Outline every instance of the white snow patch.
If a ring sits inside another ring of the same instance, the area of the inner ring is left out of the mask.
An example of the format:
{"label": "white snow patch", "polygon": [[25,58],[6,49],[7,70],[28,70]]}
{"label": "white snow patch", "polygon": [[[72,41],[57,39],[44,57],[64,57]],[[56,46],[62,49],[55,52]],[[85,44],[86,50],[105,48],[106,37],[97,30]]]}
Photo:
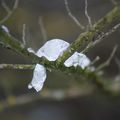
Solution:
{"label": "white snow patch", "polygon": [[[28,51],[33,53],[37,55],[39,57],[43,57],[43,56],[49,60],[50,61],[55,61],[58,57],[62,55],[64,51],[68,48],[70,44],[67,42],[63,40],[59,39],[54,39],[47,41],[37,52],[36,54],[30,47],[28,50]],[[30,89],[33,87],[37,92],[41,90],[44,84],[44,82],[46,78],[47,74],[46,76],[46,69],[43,65],[37,64],[34,70],[33,74],[33,78],[31,82],[28,86],[29,90]],[[83,69],[89,65],[90,63],[90,62],[89,58],[85,55],[81,53],[75,52],[72,56],[67,59],[64,63],[65,66],[68,67],[74,66],[75,67],[79,66]]]}
{"label": "white snow patch", "polygon": [[30,89],[33,87],[37,92],[41,90],[43,86],[44,82],[46,78],[46,70],[44,66],[39,64],[36,64],[33,74],[33,78],[31,82],[28,86],[29,90]]}
{"label": "white snow patch", "polygon": [[65,66],[68,67],[74,66],[75,67],[79,66],[83,69],[89,65],[90,63],[90,61],[88,57],[85,57],[87,56],[81,53],[75,52],[72,56],[67,59],[64,63]]}
{"label": "white snow patch", "polygon": [[64,51],[68,48],[69,44],[69,43],[64,41],[60,39],[53,39],[49,41],[48,41],[37,51],[36,55],[40,57],[44,56],[45,57],[50,61],[55,61],[58,57],[62,55]]}

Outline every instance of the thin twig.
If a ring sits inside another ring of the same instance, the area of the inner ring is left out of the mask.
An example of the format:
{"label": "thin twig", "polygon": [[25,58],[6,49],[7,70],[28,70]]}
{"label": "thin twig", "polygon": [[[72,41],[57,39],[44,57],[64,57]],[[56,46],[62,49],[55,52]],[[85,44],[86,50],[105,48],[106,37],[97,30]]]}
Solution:
{"label": "thin twig", "polygon": [[87,46],[92,40],[93,42],[94,36],[98,33],[99,33],[105,29],[103,28],[105,28],[113,23],[113,21],[119,20],[118,19],[120,15],[120,7],[118,7],[120,6],[116,7],[104,17],[99,20],[99,21],[94,24],[92,30],[89,30],[85,32],[80,34],[76,40],[72,43],[71,44],[67,49],[67,50],[62,53],[64,54],[57,59],[57,64],[61,64],[62,63],[74,53],[74,52],[80,50],[78,51],[82,51],[83,49],[83,47]]}
{"label": "thin twig", "polygon": [[92,66],[101,59],[100,58],[98,55],[90,64],[90,66]]}
{"label": "thin twig", "polygon": [[47,41],[47,33],[45,28],[44,25],[42,17],[39,17],[39,21],[38,22],[40,26],[41,31],[44,43],[45,42]]}
{"label": "thin twig", "polygon": [[76,24],[76,25],[80,27],[80,29],[84,30],[85,28],[77,19],[72,13],[69,7],[68,2],[67,0],[64,0],[65,5],[67,12],[70,17]]}
{"label": "thin twig", "polygon": [[28,64],[30,65],[26,64],[0,64],[0,69],[17,69],[21,70],[26,69],[34,69],[35,65],[30,64],[32,65]]}
{"label": "thin twig", "polygon": [[86,47],[82,52],[81,50],[81,53],[85,53],[89,51],[89,49],[93,48],[94,47],[98,44],[103,41],[105,37],[107,37],[111,34],[115,32],[120,26],[120,23],[119,23],[116,25],[111,29],[109,31],[105,33],[103,33],[97,37],[95,41],[91,41]]}
{"label": "thin twig", "polygon": [[24,48],[26,45],[26,39],[25,41],[26,33],[26,24],[23,24],[22,35],[22,40]]}
{"label": "thin twig", "polygon": [[102,34],[101,36],[97,36],[99,37],[95,40],[94,45],[95,45],[101,42],[102,39],[108,36],[117,30],[120,26],[120,22],[111,29],[107,32]]}
{"label": "thin twig", "polygon": [[1,2],[3,8],[5,9],[7,13],[11,12],[10,8],[8,7],[4,0],[2,0],[2,4]]}
{"label": "thin twig", "polygon": [[110,63],[115,54],[116,51],[118,47],[117,44],[113,49],[113,50],[109,58],[103,63],[96,68],[96,71],[99,71],[104,68],[108,66],[109,66]]}
{"label": "thin twig", "polygon": [[0,19],[0,24],[2,24],[8,20],[11,16],[18,6],[19,0],[15,0],[12,10],[10,10],[10,9],[4,1],[2,3],[3,8],[7,11],[7,15],[1,20]]}
{"label": "thin twig", "polygon": [[85,0],[85,15],[88,20],[89,29],[90,28],[92,28],[92,23],[91,18],[88,13],[88,2],[89,1]]}

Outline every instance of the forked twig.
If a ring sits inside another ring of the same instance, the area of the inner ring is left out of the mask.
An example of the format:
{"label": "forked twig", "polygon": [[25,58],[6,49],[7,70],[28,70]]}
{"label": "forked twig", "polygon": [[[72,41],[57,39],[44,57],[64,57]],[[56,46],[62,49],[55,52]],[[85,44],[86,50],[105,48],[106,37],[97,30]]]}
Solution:
{"label": "forked twig", "polygon": [[0,19],[0,24],[2,24],[8,20],[11,16],[18,6],[19,0],[15,0],[12,10],[10,9],[4,1],[2,1],[2,5],[5,10],[6,10],[7,14],[1,21]]}
{"label": "forked twig", "polygon": [[90,28],[92,28],[92,23],[91,18],[88,13],[88,2],[89,1],[85,0],[85,15],[88,20],[89,29]]}
{"label": "forked twig", "polygon": [[98,44],[103,41],[105,37],[107,37],[111,34],[115,32],[120,26],[120,23],[119,23],[116,25],[111,29],[107,32],[106,33],[102,33],[102,35],[99,35],[96,39],[95,41],[91,41],[83,51],[81,51],[81,53],[85,53],[89,51],[88,50],[94,47]]}
{"label": "forked twig", "polygon": [[76,24],[78,26],[83,30],[86,28],[78,21],[78,20],[72,13],[69,7],[68,2],[67,0],[64,0],[65,5],[67,12],[70,17]]}
{"label": "forked twig", "polygon": [[107,60],[96,68],[96,71],[99,71],[104,68],[108,66],[109,66],[110,63],[115,54],[116,51],[118,47],[117,44],[113,49],[112,53],[111,54]]}

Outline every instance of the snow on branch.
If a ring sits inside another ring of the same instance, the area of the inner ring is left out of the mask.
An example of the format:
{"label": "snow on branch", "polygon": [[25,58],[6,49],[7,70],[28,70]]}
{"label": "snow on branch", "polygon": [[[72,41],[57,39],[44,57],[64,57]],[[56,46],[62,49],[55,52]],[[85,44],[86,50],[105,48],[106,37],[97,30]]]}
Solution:
{"label": "snow on branch", "polygon": [[[85,69],[83,70],[80,66],[72,67],[74,66],[68,67],[67,67],[63,64],[71,55],[77,51],[82,49],[84,47],[82,46],[87,46],[92,40],[96,34],[104,30],[104,28],[108,27],[110,25],[120,17],[120,7],[118,6],[111,10],[107,15],[102,18],[92,26],[92,29],[88,30],[89,31],[83,33],[79,35],[77,39],[69,46],[68,47],[56,61],[51,61],[45,58],[45,56],[42,56],[40,57],[33,53],[28,51],[26,47],[22,45],[22,43],[17,40],[17,39],[10,35],[10,33],[6,32],[6,31],[1,25],[0,28],[0,43],[3,47],[8,48],[27,57],[32,60],[33,63],[38,64],[44,65],[47,69],[50,68],[50,69],[59,70],[70,73],[78,73],[82,75],[84,77],[86,77],[86,81],[88,79],[94,80],[94,82],[93,82],[98,88],[102,90],[105,89],[104,84],[101,80],[100,78],[99,80],[99,76],[95,71],[91,71],[87,69]],[[114,49],[113,53],[115,51]],[[32,87],[30,86],[29,86],[30,88]],[[111,56],[110,58],[111,61]],[[112,56],[114,55],[110,55]]]}
{"label": "snow on branch", "polygon": [[62,56],[58,58],[57,63],[60,64],[62,63],[76,51],[81,50],[82,52],[83,46],[87,46],[94,38],[94,36],[98,33],[99,33],[104,30],[104,28],[108,27],[110,25],[120,17],[120,6],[117,7],[113,8],[112,10],[97,22],[93,25],[92,29],[91,29],[88,31],[80,34],[76,40],[72,43],[71,44],[68,48],[63,54]]}
{"label": "snow on branch", "polygon": [[8,47],[11,49],[32,59],[34,63],[39,63],[44,65],[48,68],[56,69],[67,70],[64,66],[61,66],[61,62],[62,63],[76,51],[80,49],[83,45],[88,43],[93,40],[94,35],[100,31],[101,31],[105,28],[111,24],[119,17],[120,17],[120,7],[116,7],[110,11],[106,16],[102,18],[97,22],[93,25],[93,29],[79,35],[79,36],[68,48],[63,54],[61,57],[59,57],[57,61],[53,62],[49,61],[43,57],[41,58],[40,58],[32,53],[29,53],[27,49],[28,48],[24,48],[19,41],[8,33],[6,33],[6,32],[1,26],[0,29],[0,43],[2,43],[4,47]]}

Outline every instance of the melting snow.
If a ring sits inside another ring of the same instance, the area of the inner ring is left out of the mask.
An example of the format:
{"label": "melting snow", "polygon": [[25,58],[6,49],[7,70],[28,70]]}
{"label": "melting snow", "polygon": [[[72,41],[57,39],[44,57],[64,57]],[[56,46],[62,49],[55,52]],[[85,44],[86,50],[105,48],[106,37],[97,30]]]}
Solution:
{"label": "melting snow", "polygon": [[38,50],[36,55],[40,57],[44,56],[45,57],[50,61],[55,61],[61,54],[62,56],[62,54],[68,47],[69,45],[70,44],[60,39],[54,39],[49,41],[48,41]]}
{"label": "melting snow", "polygon": [[89,61],[88,57],[85,57],[87,56],[81,53],[75,52],[72,56],[67,59],[64,63],[65,66],[68,67],[74,66],[75,67],[79,66],[83,69],[89,65],[90,63],[90,59]]}
{"label": "melting snow", "polygon": [[[64,41],[65,40],[57,39],[53,39],[48,41],[37,51],[36,55],[40,57],[44,56],[45,57],[50,61],[55,61],[58,57],[62,55],[64,51],[68,48],[70,44],[69,43]],[[37,92],[41,90],[43,86],[44,82],[46,78],[46,69],[43,65],[37,64],[35,67],[33,74],[33,78],[31,82],[28,86],[29,90],[30,89],[33,87]],[[83,69],[89,65],[90,63],[90,62],[89,58],[85,55],[81,53],[75,52],[72,56],[67,59],[64,63],[65,66],[68,67],[74,66],[75,67],[79,66]],[[33,53],[35,52],[31,49],[28,49],[29,52],[33,52]]]}
{"label": "melting snow", "polygon": [[33,74],[33,78],[31,82],[28,86],[29,90],[30,89],[33,87],[37,92],[41,90],[43,86],[44,82],[46,78],[46,70],[44,66],[39,64],[38,63],[35,67]]}

